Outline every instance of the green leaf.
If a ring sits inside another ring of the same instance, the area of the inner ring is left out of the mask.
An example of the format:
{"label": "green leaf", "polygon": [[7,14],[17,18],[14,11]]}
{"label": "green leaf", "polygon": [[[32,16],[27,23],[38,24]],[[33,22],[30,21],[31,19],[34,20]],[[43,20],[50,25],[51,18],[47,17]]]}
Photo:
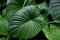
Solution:
{"label": "green leaf", "polygon": [[44,19],[46,19],[42,14],[41,16],[40,11],[36,6],[30,5],[32,6],[27,6],[23,8],[14,14],[10,20],[10,21],[9,34],[14,37],[17,38],[26,39],[31,38],[37,35],[41,30],[47,22],[48,21]]}
{"label": "green leaf", "polygon": [[25,0],[23,6],[32,5],[34,5],[35,4],[35,0]]}
{"label": "green leaf", "polygon": [[8,0],[7,2],[7,6],[3,11],[3,16],[4,16],[8,17],[6,18],[9,19],[20,9],[28,5],[33,5],[34,4],[34,0],[28,0],[30,1],[26,0],[20,0],[22,1],[18,0]]}
{"label": "green leaf", "polygon": [[21,8],[19,6],[15,5],[9,5],[6,7],[7,8],[3,10],[3,16],[7,17],[9,20],[13,15],[14,14]]}
{"label": "green leaf", "polygon": [[39,3],[38,7],[40,10],[47,9],[48,8],[46,2],[44,2],[40,4]]}
{"label": "green leaf", "polygon": [[48,10],[48,6],[47,6],[46,2],[42,2],[44,3],[38,4],[38,8],[40,9],[41,13],[42,14],[46,16],[50,15],[49,14]]}
{"label": "green leaf", "polygon": [[14,4],[18,2],[15,0],[7,0],[7,4],[13,4],[14,2]]}
{"label": "green leaf", "polygon": [[54,20],[58,22],[59,21],[60,23],[60,0],[52,0],[50,1],[49,10],[51,15]]}
{"label": "green leaf", "polygon": [[12,4],[16,4],[20,6],[22,6],[24,2],[24,0],[7,0],[7,5]]}
{"label": "green leaf", "polygon": [[43,29],[43,31],[46,37],[50,40],[60,40],[60,29],[56,26],[52,24],[51,23],[50,28],[46,25]]}
{"label": "green leaf", "polygon": [[9,20],[13,15],[14,14],[20,9],[23,7],[24,0],[21,1],[17,0],[8,0],[7,2],[7,6],[3,11],[3,16],[6,16]]}
{"label": "green leaf", "polygon": [[0,34],[3,35],[8,35],[8,30],[7,32],[8,28],[8,23],[6,19],[1,17],[0,15]]}

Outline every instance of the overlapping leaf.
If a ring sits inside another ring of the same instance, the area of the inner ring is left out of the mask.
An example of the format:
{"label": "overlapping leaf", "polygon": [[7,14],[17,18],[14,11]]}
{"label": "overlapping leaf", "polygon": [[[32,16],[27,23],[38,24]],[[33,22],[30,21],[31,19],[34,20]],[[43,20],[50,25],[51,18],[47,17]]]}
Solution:
{"label": "overlapping leaf", "polygon": [[47,2],[44,2],[40,4],[39,3],[38,7],[41,11],[42,14],[46,16],[48,16],[49,12],[48,11],[48,7],[46,3]]}
{"label": "overlapping leaf", "polygon": [[53,19],[56,21],[60,21],[60,0],[51,0],[50,3],[49,8],[50,14],[51,14]]}
{"label": "overlapping leaf", "polygon": [[56,27],[58,26],[52,24],[51,23],[50,28],[46,25],[43,29],[43,31],[45,35],[48,39],[49,40],[60,40],[60,29]]}

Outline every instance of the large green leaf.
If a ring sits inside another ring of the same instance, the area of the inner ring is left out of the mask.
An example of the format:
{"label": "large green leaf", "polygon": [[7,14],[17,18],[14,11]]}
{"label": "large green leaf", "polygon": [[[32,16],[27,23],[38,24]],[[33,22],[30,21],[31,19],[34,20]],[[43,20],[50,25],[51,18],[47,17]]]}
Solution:
{"label": "large green leaf", "polygon": [[14,14],[10,20],[9,24],[10,22],[9,33],[10,35],[17,38],[26,39],[31,38],[37,35],[44,26],[46,24],[47,20],[44,19],[46,19],[42,14],[41,16],[40,11],[36,6],[30,5],[32,6],[27,6],[23,8]]}
{"label": "large green leaf", "polygon": [[56,25],[50,24],[50,28],[46,25],[43,29],[43,31],[46,37],[50,40],[60,40],[60,30]]}
{"label": "large green leaf", "polygon": [[60,0],[52,0],[50,1],[49,10],[52,17],[55,21],[60,21]]}
{"label": "large green leaf", "polygon": [[8,23],[6,19],[1,17],[0,15],[0,34],[3,35],[7,35],[8,33]]}

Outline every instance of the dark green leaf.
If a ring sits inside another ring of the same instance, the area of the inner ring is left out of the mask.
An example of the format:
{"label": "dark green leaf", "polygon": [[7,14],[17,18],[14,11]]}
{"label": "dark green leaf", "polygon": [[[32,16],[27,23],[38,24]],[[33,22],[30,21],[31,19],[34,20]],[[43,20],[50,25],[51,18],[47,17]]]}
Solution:
{"label": "dark green leaf", "polygon": [[27,6],[23,8],[14,14],[10,20],[10,25],[9,29],[11,29],[9,31],[10,35],[17,38],[26,39],[31,38],[37,35],[47,22],[47,20],[45,20],[45,17],[41,15],[39,10],[36,6],[30,5],[32,6]]}
{"label": "dark green leaf", "polygon": [[25,0],[23,6],[31,5],[35,4],[35,0]]}
{"label": "dark green leaf", "polygon": [[59,21],[60,23],[60,0],[52,0],[50,1],[49,10],[52,17],[55,21]]}
{"label": "dark green leaf", "polygon": [[[18,0],[8,0],[7,2],[7,6],[3,11],[3,16],[9,17],[7,18],[10,19],[14,13],[15,14],[21,7],[22,9],[23,3],[24,1],[21,2],[20,0],[18,3]],[[19,4],[19,2],[20,2],[20,3]]]}

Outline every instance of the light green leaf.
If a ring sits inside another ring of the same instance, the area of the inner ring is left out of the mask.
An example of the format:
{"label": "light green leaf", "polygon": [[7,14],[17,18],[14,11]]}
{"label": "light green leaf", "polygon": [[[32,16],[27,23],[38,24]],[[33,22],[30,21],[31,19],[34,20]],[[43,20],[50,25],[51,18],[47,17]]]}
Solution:
{"label": "light green leaf", "polygon": [[6,16],[9,20],[13,15],[14,14],[21,8],[19,6],[15,5],[8,5],[6,9],[3,10],[3,16]]}
{"label": "light green leaf", "polygon": [[16,38],[26,39],[31,38],[37,35],[41,30],[47,22],[48,21],[44,19],[46,19],[42,14],[41,16],[40,11],[36,6],[32,5],[31,6],[27,6],[23,8],[14,14],[10,21],[10,25],[9,30],[10,35]]}
{"label": "light green leaf", "polygon": [[51,23],[50,28],[46,25],[43,29],[43,31],[46,37],[50,40],[60,40],[60,29],[56,26],[52,24]]}
{"label": "light green leaf", "polygon": [[15,0],[8,0],[7,2],[7,6],[3,11],[3,16],[6,16],[9,20],[13,15],[14,14],[18,11],[18,10],[22,8],[24,1],[22,0],[23,1]]}
{"label": "light green leaf", "polygon": [[1,17],[0,15],[0,34],[3,35],[8,35],[8,30],[7,32],[8,28],[8,23],[6,19]]}
{"label": "light green leaf", "polygon": [[39,3],[38,7],[40,10],[47,9],[48,8],[46,2],[44,2],[40,4]]}

